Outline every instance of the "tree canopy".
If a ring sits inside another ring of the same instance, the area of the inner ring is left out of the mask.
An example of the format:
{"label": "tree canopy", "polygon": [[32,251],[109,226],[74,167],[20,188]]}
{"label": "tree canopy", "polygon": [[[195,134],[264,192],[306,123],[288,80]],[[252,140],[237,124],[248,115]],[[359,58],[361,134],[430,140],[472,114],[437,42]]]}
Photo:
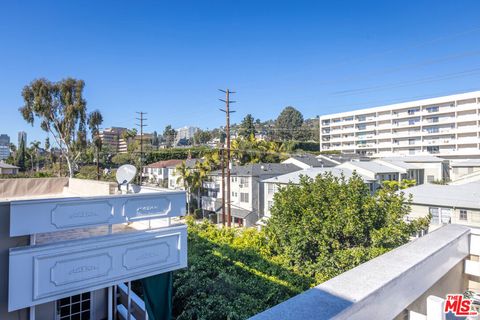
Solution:
{"label": "tree canopy", "polygon": [[85,149],[87,132],[86,123],[87,119],[86,102],[83,97],[84,81],[71,78],[68,78],[55,83],[45,79],[38,79],[33,81],[28,85],[23,88],[22,95],[25,104],[19,110],[26,121],[33,125],[35,120],[40,121],[40,127],[45,131],[50,133],[59,147],[67,162],[70,176],[72,178],[76,166],[76,162],[80,154],[81,150]]}
{"label": "tree canopy", "polygon": [[302,177],[299,185],[290,185],[281,188],[275,195],[270,218],[266,230],[272,252],[282,257],[284,263],[303,270],[320,282],[324,281],[370,259],[409,241],[411,234],[428,227],[429,218],[418,219],[407,223],[404,218],[410,211],[410,203],[402,193],[397,193],[395,188],[384,188],[371,196],[369,189],[359,176],[355,175],[348,180],[343,177],[339,178],[328,173],[314,178]]}
{"label": "tree canopy", "polygon": [[255,121],[254,117],[250,114],[247,114],[242,121],[239,128],[239,136],[246,138],[248,138],[253,135],[254,137],[256,133],[255,125]]}
{"label": "tree canopy", "polygon": [[289,106],[283,109],[283,110],[277,118],[275,124],[276,134],[280,140],[288,140],[297,139],[301,133],[301,129],[304,119],[302,113],[293,107]]}

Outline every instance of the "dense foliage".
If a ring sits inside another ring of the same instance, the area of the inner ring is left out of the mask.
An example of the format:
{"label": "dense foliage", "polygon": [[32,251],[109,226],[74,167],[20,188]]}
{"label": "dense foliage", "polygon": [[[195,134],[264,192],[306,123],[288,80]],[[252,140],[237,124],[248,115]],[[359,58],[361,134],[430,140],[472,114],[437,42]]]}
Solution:
{"label": "dense foliage", "polygon": [[161,150],[151,152],[146,155],[146,163],[151,163],[159,161],[174,159],[186,159],[190,156],[192,158],[200,158],[211,151],[208,147],[191,147],[189,148],[179,148],[159,149]]}
{"label": "dense foliage", "polygon": [[188,269],[176,272],[174,283],[174,312],[177,319],[244,319],[275,305],[294,295],[409,241],[411,234],[427,226],[429,219],[420,219],[408,223],[403,220],[410,209],[409,201],[398,190],[402,186],[386,184],[376,195],[371,195],[367,187],[357,175],[348,180],[327,174],[314,179],[302,178],[300,185],[289,185],[280,189],[274,196],[274,204],[271,210],[272,215],[265,230],[220,228],[208,222],[197,223],[189,219]]}
{"label": "dense foliage", "polygon": [[283,264],[291,266],[314,278],[316,282],[322,282],[357,265],[409,241],[411,235],[428,226],[428,219],[419,219],[409,223],[404,220],[410,211],[410,202],[396,188],[386,185],[373,196],[360,177],[355,175],[348,180],[343,177],[339,178],[328,173],[314,178],[302,177],[299,185],[288,185],[275,194],[271,215],[266,230],[273,255],[281,257]]}
{"label": "dense foliage", "polygon": [[303,291],[313,285],[312,279],[296,274],[274,262],[268,255],[266,238],[263,233],[253,229],[239,230],[224,228],[219,228],[208,222],[197,224],[189,219],[188,269],[176,272],[174,282],[174,315],[178,319],[245,319],[285,300],[290,297]]}

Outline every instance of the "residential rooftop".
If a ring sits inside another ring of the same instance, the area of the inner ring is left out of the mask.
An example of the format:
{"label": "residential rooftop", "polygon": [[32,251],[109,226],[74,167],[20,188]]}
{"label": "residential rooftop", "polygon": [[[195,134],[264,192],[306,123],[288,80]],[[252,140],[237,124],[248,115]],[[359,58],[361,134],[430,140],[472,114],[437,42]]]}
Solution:
{"label": "residential rooftop", "polygon": [[[310,168],[299,171],[293,172],[286,174],[263,180],[264,183],[268,183],[289,184],[287,183],[299,184],[301,176],[306,176],[310,178],[315,178],[321,174],[330,173],[336,177],[341,177],[342,175],[347,179],[351,178],[355,172],[347,168],[332,167],[330,168]],[[366,176],[356,173],[361,178],[366,182],[375,181],[370,178]]]}
{"label": "residential rooftop", "polygon": [[406,195],[411,195],[413,204],[420,204],[436,206],[453,207],[463,208],[480,209],[480,182],[474,182],[460,185],[449,185],[427,184],[420,185],[403,190]]}
{"label": "residential rooftop", "polygon": [[440,163],[445,161],[445,159],[439,157],[428,155],[406,155],[404,156],[396,156],[384,157],[380,158],[383,160],[392,161],[402,161],[410,163],[414,163],[419,162],[423,163],[425,162]]}
{"label": "residential rooftop", "polygon": [[[256,163],[254,164],[249,164],[242,166],[238,166],[236,165],[231,168],[231,175],[236,176],[258,176],[275,175],[279,175],[301,170],[298,166],[292,164],[276,163]],[[213,175],[220,175],[222,171],[217,170],[212,172]]]}

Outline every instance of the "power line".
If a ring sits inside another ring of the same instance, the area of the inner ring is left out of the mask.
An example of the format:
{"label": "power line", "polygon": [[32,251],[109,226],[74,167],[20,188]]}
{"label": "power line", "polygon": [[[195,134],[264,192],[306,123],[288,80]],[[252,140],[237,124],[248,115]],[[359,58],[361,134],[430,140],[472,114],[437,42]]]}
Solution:
{"label": "power line", "polygon": [[384,85],[380,85],[374,86],[355,89],[352,89],[334,92],[333,95],[338,96],[345,96],[357,94],[368,93],[374,92],[379,90],[388,89],[393,89],[413,85],[432,82],[451,79],[456,78],[469,76],[476,75],[480,73],[480,68],[476,68],[472,69],[466,70],[460,72],[452,73],[419,79],[416,80],[406,81]]}

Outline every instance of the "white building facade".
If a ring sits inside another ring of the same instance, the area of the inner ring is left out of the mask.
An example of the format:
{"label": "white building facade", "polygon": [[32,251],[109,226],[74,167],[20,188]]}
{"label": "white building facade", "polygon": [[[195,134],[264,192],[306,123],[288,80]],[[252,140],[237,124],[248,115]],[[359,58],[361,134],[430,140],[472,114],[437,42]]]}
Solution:
{"label": "white building facade", "polygon": [[372,156],[413,155],[423,155],[432,154],[445,157],[467,157],[480,156],[480,91],[466,93],[414,101],[327,115],[320,116],[320,151],[335,150],[345,153],[354,153]]}

